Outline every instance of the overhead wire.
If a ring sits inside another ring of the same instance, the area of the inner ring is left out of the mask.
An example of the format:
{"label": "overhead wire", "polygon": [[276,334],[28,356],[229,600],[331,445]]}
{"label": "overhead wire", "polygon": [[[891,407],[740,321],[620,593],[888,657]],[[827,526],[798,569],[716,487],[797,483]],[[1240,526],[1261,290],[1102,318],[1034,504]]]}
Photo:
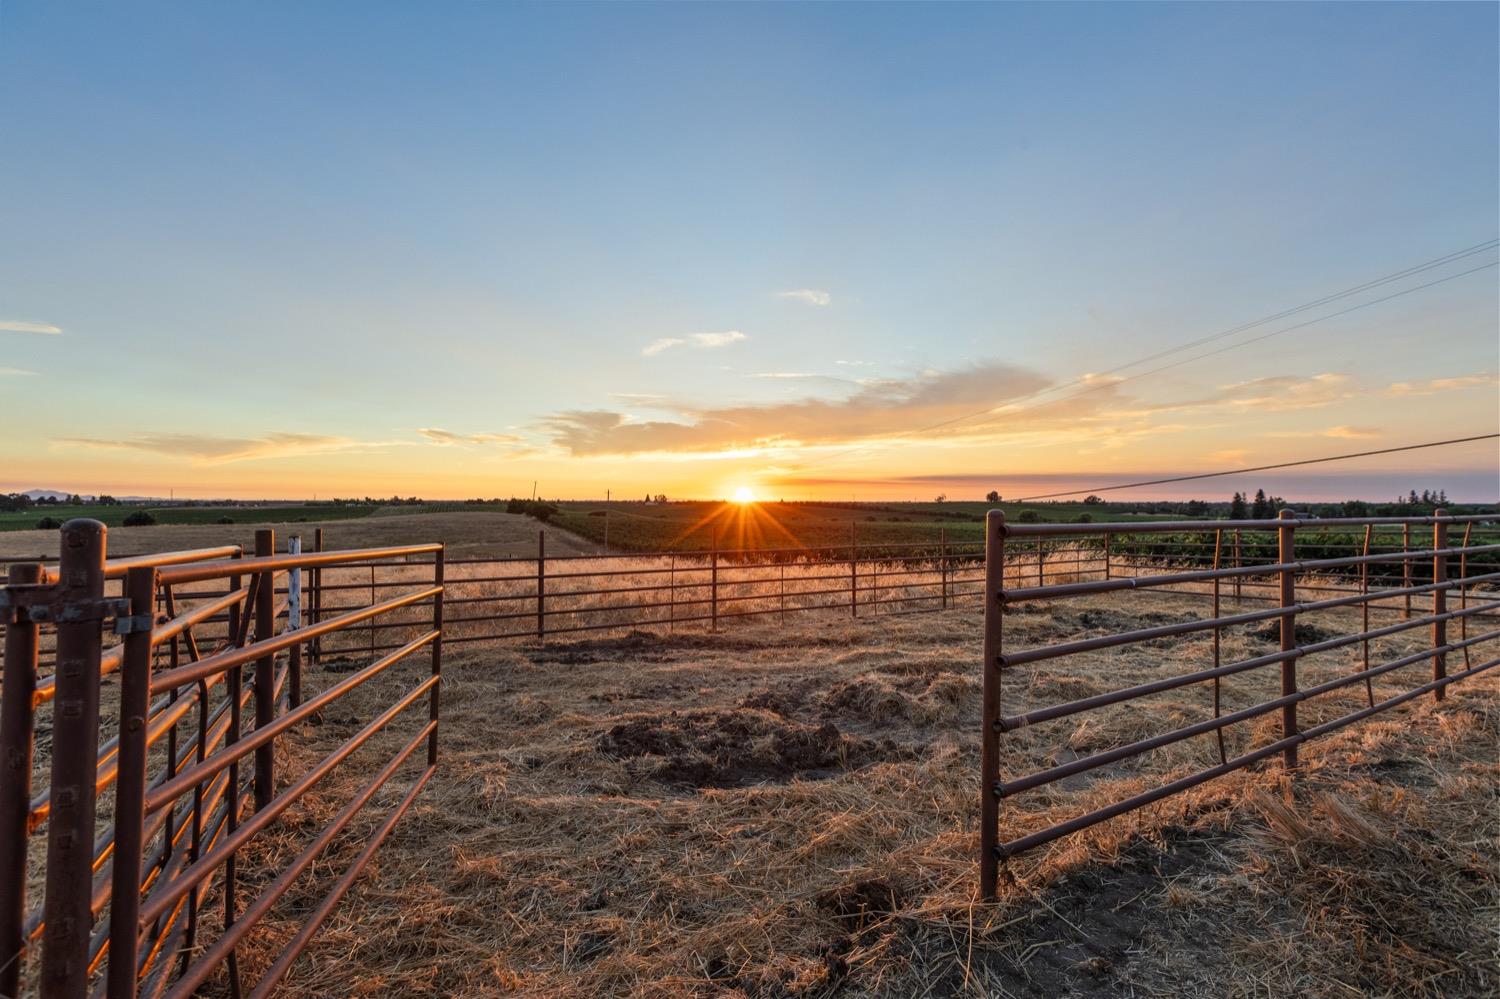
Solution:
{"label": "overhead wire", "polygon": [[[1093,383],[1096,379],[1256,328],[1274,321],[1455,262],[1500,246],[1500,239],[1491,239],[1270,315],[1133,360],[1099,373],[1092,373],[1060,385],[1048,386],[1015,398],[1002,405],[990,407],[916,428],[908,434],[918,435],[999,412],[1018,402],[1026,402],[1070,387],[1083,386],[1082,390],[1059,398],[1009,411],[1008,415],[1032,411],[1040,406],[1067,401],[1130,381],[1301,329],[1496,266],[1500,260],[1418,285],[1198,355],[1121,378]],[[800,470],[875,448],[891,446],[890,441],[875,441],[796,463],[792,467]]]}
{"label": "overhead wire", "polygon": [[1093,494],[1103,492],[1229,476],[1389,454],[1500,438],[1500,432],[1481,435],[1379,449],[1367,451],[1264,465],[1224,471],[1194,474],[1057,492],[1024,497],[1009,502],[1031,502],[1081,494]]}

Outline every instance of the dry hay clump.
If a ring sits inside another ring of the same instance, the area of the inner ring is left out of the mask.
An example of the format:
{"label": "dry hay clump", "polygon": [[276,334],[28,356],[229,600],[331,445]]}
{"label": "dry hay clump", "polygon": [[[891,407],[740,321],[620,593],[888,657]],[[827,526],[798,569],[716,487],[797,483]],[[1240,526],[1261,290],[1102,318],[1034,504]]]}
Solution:
{"label": "dry hay clump", "polygon": [[[1492,944],[1500,837],[1496,793],[1500,747],[1493,673],[1455,687],[1441,706],[1425,700],[1304,746],[1301,773],[1289,779],[1273,764],[1217,780],[1012,860],[998,905],[976,899],[979,616],[959,614],[740,628],[729,634],[461,650],[445,664],[441,771],[286,982],[286,995],[893,997],[961,995],[1490,995],[1500,979]],[[1159,783],[1202,761],[1169,752],[1133,768],[1006,801],[1002,820],[1008,837]],[[1171,654],[1070,660],[1045,681],[1057,690],[1109,689],[1142,670],[1196,665],[1203,649],[1183,642]],[[240,958],[261,966],[296,928],[309,903],[300,896]],[[348,712],[369,718],[392,694],[373,683],[357,692]],[[331,815],[362,776],[357,771],[329,785],[317,808]],[[1012,744],[1044,762],[1068,741],[1066,728],[1050,742]],[[1128,734],[1143,709],[1127,704],[1100,723]],[[325,870],[358,850],[358,829]],[[310,726],[299,735],[312,742],[339,734]],[[392,671],[410,684],[421,672],[415,664]]]}

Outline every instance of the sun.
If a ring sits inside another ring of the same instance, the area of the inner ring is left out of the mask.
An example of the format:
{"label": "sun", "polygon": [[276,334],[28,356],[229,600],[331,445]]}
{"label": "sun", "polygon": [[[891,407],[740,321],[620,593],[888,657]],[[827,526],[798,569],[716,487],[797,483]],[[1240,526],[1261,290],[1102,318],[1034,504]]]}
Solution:
{"label": "sun", "polygon": [[732,497],[733,502],[741,504],[748,504],[755,502],[755,497],[752,489],[748,486],[741,485],[733,490]]}

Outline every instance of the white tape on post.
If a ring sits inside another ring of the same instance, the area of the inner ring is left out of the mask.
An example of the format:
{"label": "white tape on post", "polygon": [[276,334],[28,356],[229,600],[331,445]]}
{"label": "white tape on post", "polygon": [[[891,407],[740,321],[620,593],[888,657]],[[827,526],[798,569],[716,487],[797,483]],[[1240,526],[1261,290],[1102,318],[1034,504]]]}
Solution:
{"label": "white tape on post", "polygon": [[[300,628],[300,621],[302,601],[302,592],[301,583],[302,569],[293,567],[288,574],[288,613],[287,626],[288,630],[294,630]],[[301,536],[293,536],[288,539],[288,553],[294,555],[301,555]]]}

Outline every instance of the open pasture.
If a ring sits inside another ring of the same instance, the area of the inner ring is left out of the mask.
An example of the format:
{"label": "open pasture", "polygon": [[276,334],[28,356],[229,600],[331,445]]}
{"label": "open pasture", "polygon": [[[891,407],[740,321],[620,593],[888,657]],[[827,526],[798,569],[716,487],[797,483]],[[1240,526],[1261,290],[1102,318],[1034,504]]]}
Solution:
{"label": "open pasture", "polygon": [[[743,622],[720,634],[643,632],[605,640],[455,649],[445,669],[441,769],[286,985],[289,996],[427,994],[571,996],[1258,995],[1484,995],[1500,978],[1488,935],[1495,919],[1500,718],[1493,672],[1454,686],[1441,706],[1426,698],[1304,746],[1302,772],[1291,781],[1273,763],[1223,778],[1013,860],[994,907],[976,899],[980,615],[974,609],[864,621],[804,615],[788,624]],[[1207,714],[1209,692],[1197,685],[1008,740],[1002,769],[1015,774]],[[1007,836],[1198,768],[1214,754],[1207,735],[1022,797],[1001,814]],[[1015,685],[1022,701],[1090,693],[1202,666],[1207,637],[1073,657],[1032,669]],[[1168,597],[1146,606],[1117,595],[1016,613],[1007,634],[1020,646],[1100,626],[1144,625],[1203,614],[1200,601]],[[305,732],[297,751],[313,760],[389,697],[374,683]],[[1226,681],[1226,710],[1275,695],[1274,670]],[[242,961],[267,963],[299,924],[294,902]],[[309,801],[292,828],[312,828],[352,790],[331,782]],[[1262,625],[1225,634],[1225,655],[1256,655],[1276,646]],[[1321,702],[1306,723],[1362,705],[1362,687]],[[1419,682],[1421,665],[1376,680],[1376,698]],[[1388,659],[1422,642],[1410,633],[1381,640],[1375,654]],[[1353,653],[1326,656],[1312,680],[1355,667]],[[1357,630],[1358,614],[1326,612],[1317,627]],[[1271,717],[1235,738],[1273,740]],[[340,842],[335,868],[359,847],[358,833]],[[339,679],[336,659],[319,682]]]}

